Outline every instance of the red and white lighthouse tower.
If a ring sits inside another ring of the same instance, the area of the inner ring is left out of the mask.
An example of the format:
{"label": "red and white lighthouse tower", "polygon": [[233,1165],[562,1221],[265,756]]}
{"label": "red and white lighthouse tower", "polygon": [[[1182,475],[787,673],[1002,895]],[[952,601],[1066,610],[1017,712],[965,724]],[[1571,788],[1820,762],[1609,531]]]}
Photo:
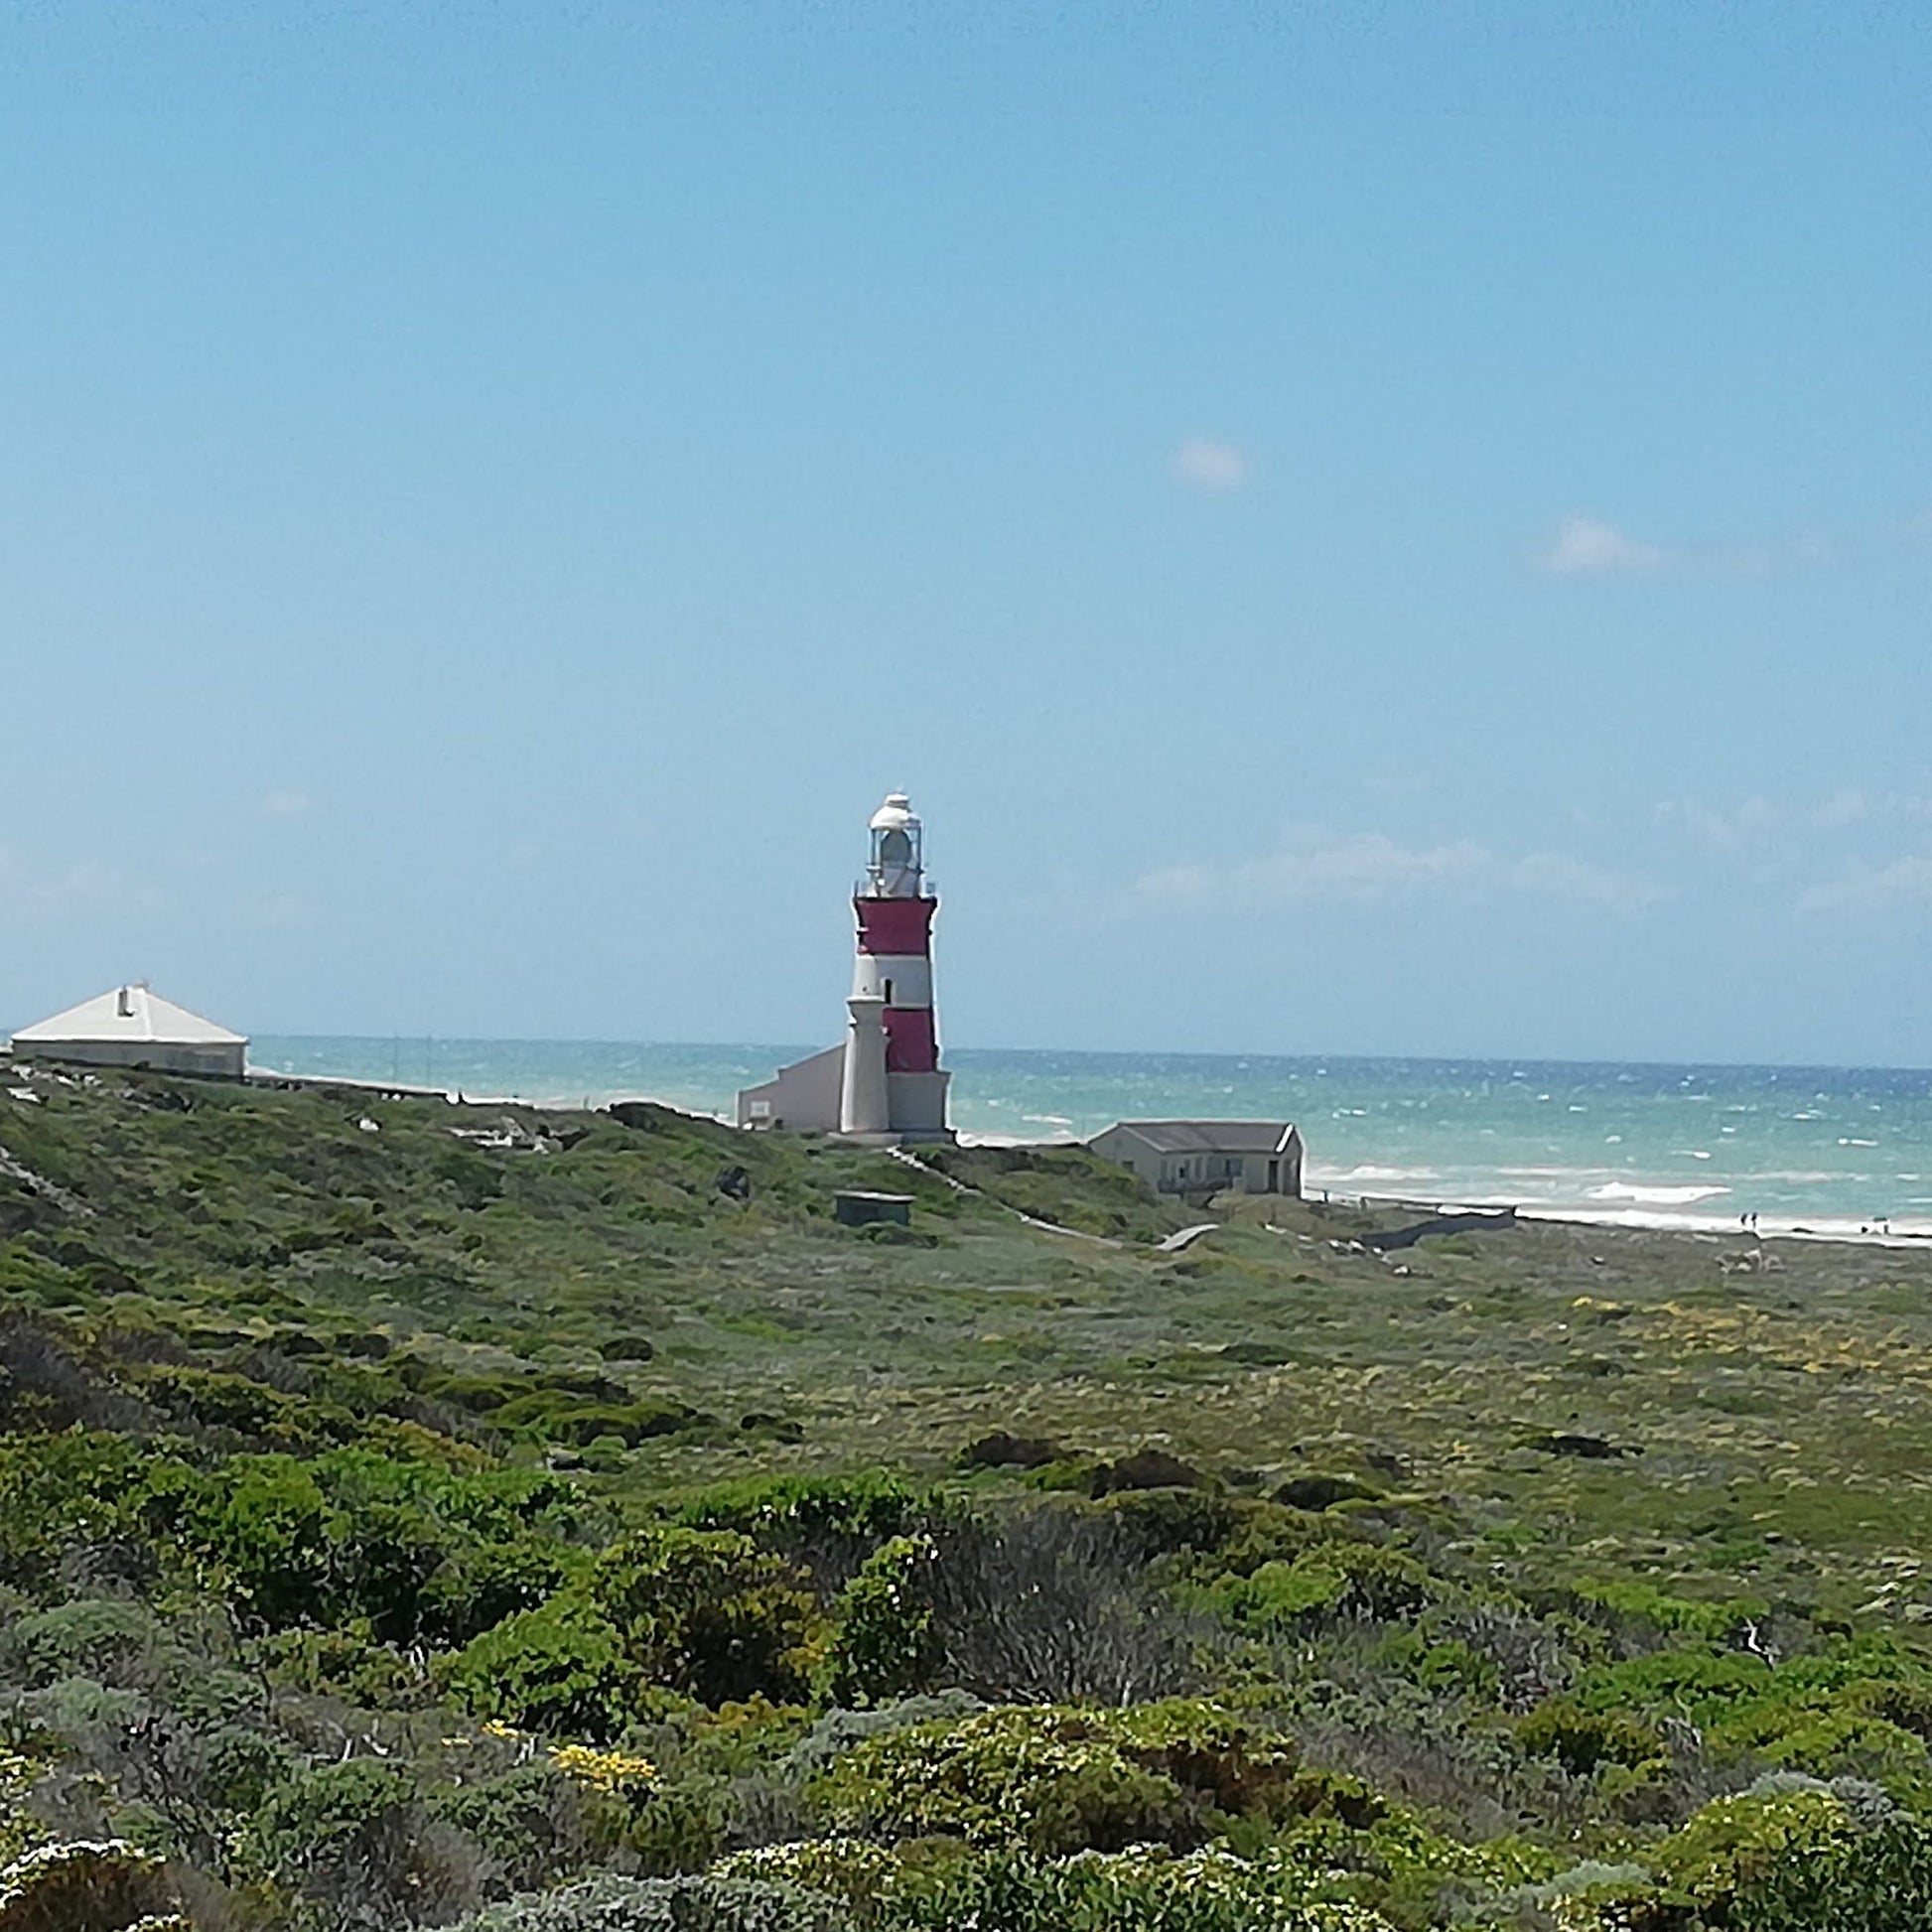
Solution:
{"label": "red and white lighthouse tower", "polygon": [[896,1140],[945,1138],[947,1075],[939,1070],[931,960],[931,926],[938,906],[924,880],[921,824],[904,793],[892,793],[872,818],[870,864],[854,895],[857,949],[840,1103],[840,1131],[850,1136]]}
{"label": "red and white lighthouse tower", "polygon": [[939,1068],[930,935],[938,903],[924,877],[922,826],[904,793],[891,793],[870,821],[870,863],[853,896],[857,948],[845,1040],[841,1045],[782,1069],[774,1079],[739,1094],[738,1121],[744,1126],[831,1132],[882,1144],[951,1140],[947,1117],[950,1074]]}

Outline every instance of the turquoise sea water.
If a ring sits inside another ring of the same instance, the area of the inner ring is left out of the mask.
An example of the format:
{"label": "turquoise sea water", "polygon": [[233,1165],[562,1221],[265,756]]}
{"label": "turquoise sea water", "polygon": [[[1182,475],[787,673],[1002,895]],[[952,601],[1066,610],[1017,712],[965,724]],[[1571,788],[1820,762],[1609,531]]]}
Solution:
{"label": "turquoise sea water", "polygon": [[[1084,1137],[1123,1117],[1265,1117],[1299,1121],[1309,1148],[1309,1187],[1436,1201],[1512,1202],[1533,1209],[1639,1223],[1674,1221],[1736,1228],[1740,1214],[1757,1213],[1765,1225],[1854,1233],[1886,1217],[1894,1231],[1932,1235],[1932,1071],[1358,1058],[1292,1058],[951,1049],[955,1123],[965,1135],[1013,1139]],[[761,1079],[808,1047],[303,1036],[257,1038],[251,1050],[257,1066],[561,1104],[645,1096],[696,1112],[729,1114],[737,1088]]]}

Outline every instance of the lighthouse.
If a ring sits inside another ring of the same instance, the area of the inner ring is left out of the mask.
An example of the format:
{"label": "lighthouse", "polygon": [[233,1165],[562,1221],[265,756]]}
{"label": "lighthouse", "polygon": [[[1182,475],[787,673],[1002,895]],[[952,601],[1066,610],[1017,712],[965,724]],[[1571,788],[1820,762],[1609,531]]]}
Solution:
{"label": "lighthouse", "polygon": [[877,1145],[951,1140],[946,1108],[950,1075],[939,1068],[930,937],[938,902],[924,875],[923,827],[902,791],[890,793],[870,821],[868,865],[853,894],[857,949],[842,1044],[780,1070],[774,1079],[739,1093],[738,1118],[741,1126],[830,1132]]}

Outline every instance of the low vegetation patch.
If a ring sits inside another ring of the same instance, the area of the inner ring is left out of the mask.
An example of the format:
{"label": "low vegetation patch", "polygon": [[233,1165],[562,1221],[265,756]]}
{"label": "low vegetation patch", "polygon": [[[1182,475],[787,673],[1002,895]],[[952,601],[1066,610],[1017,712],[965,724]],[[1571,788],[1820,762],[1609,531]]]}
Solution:
{"label": "low vegetation patch", "polygon": [[[1816,1244],[1744,1270],[1704,1239],[1518,1224],[1504,1241],[1435,1238],[1383,1257],[1374,1215],[1287,1203],[1224,1202],[1216,1241],[1175,1261],[1154,1247],[1178,1219],[1123,1173],[1072,1150],[938,1150],[923,1174],[862,1150],[735,1131],[643,1104],[607,1116],[36,1071],[0,1103],[0,1931],[315,1932],[426,1925],[484,1932],[1918,1932],[1932,1920],[1931,1259]],[[882,1245],[835,1224],[832,1195],[851,1186],[913,1193],[912,1240]]]}

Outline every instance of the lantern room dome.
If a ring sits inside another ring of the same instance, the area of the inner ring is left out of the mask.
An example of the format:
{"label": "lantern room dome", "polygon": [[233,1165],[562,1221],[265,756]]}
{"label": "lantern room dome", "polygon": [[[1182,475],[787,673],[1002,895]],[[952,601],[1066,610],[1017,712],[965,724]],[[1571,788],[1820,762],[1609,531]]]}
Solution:
{"label": "lantern room dome", "polygon": [[895,792],[888,795],[870,821],[870,829],[876,832],[897,829],[906,829],[917,824],[916,816],[911,812],[908,796],[901,792]]}
{"label": "lantern room dome", "polygon": [[910,808],[906,793],[891,792],[869,821],[870,857],[866,881],[860,890],[868,897],[922,897],[922,825]]}

